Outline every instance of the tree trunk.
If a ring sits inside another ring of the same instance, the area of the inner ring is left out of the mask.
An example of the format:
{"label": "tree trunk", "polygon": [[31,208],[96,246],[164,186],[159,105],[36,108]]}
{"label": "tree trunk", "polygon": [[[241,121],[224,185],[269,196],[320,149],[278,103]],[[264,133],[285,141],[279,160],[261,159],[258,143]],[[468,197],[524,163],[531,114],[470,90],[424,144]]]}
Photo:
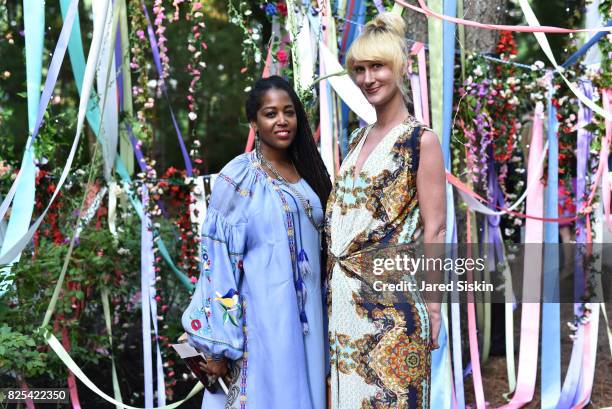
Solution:
{"label": "tree trunk", "polygon": [[[462,17],[468,20],[472,20],[485,23],[498,24],[503,24],[507,0],[464,0],[464,12]],[[466,27],[465,34],[465,45],[458,45],[464,47],[466,51],[484,53],[494,52],[499,36],[499,32],[495,30],[491,30],[471,28]],[[407,24],[407,35],[409,39],[421,42],[427,43],[427,18],[425,15],[406,9],[404,13],[404,17]],[[407,0],[408,3],[418,5],[418,0]]]}

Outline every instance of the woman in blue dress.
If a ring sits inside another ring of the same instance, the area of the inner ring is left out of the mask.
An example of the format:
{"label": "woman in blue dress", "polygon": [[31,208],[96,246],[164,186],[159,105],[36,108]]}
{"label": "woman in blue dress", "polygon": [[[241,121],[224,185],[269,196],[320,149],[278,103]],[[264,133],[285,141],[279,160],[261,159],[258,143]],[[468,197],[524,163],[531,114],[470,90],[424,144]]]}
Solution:
{"label": "woman in blue dress", "polygon": [[210,358],[204,369],[211,374],[221,376],[233,370],[235,381],[229,386],[229,393],[206,394],[203,405],[207,409],[224,408],[273,409],[325,409],[325,352],[321,264],[322,233],[325,205],[331,189],[331,183],[313,139],[303,106],[289,84],[278,76],[258,80],[249,95],[246,105],[247,118],[257,135],[256,151],[239,155],[223,168],[215,182],[202,232],[202,270],[193,298],[182,319],[189,343]]}

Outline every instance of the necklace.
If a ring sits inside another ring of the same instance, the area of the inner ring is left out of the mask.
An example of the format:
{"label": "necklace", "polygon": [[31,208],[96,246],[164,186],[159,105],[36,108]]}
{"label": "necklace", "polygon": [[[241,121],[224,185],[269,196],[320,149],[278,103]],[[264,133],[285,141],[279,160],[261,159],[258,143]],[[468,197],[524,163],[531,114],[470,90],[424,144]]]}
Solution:
{"label": "necklace", "polygon": [[[301,193],[294,188],[263,155],[261,151],[257,145],[256,150],[256,156],[260,163],[265,166],[274,174],[275,178],[285,185],[300,201],[305,211],[306,215],[313,226],[320,232],[323,228],[323,224],[317,224],[314,219],[312,206],[309,200],[304,197]],[[292,162],[292,165],[297,174],[299,175],[296,168]]]}

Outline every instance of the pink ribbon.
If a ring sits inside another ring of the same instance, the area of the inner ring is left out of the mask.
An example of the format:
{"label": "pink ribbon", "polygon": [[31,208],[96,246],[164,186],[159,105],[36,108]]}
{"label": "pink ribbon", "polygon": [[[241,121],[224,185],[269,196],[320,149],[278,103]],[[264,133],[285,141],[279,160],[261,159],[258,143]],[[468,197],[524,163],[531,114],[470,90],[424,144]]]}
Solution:
{"label": "pink ribbon", "polygon": [[[34,403],[33,403],[32,399],[27,395],[30,395],[26,393],[26,400],[25,398],[26,407],[29,409],[35,409]],[[21,389],[25,391],[25,392],[29,392],[29,388],[27,384],[24,379],[21,379],[20,381],[20,385]]]}
{"label": "pink ribbon", "polygon": [[[421,118],[416,118],[424,123],[426,126],[430,127],[429,106],[429,99],[427,81],[427,69],[425,49],[424,44],[418,42],[413,45],[410,53],[417,56],[418,70],[418,84],[411,78],[411,82],[413,84],[413,90],[418,86],[420,99],[413,101],[415,105],[415,111],[421,113]],[[416,104],[420,105],[418,108]]]}
{"label": "pink ribbon", "polygon": [[[512,400],[500,408],[507,409],[519,408],[533,399],[535,388],[537,372],[540,313],[540,303],[524,303],[522,307],[519,364],[516,390]],[[539,219],[544,211],[544,185],[538,182],[528,195],[526,204],[527,212],[538,217],[534,219],[530,218],[526,220],[525,231],[525,243],[543,243],[543,223]],[[543,148],[543,103],[538,103],[535,111],[528,163],[528,185],[533,181],[541,180],[542,175],[542,169],[539,165],[538,160],[541,156]],[[525,280],[524,294],[530,293],[536,296],[540,295],[541,257],[541,252],[533,256],[539,258],[540,262],[530,261],[532,280]]]}
{"label": "pink ribbon", "polygon": [[[472,369],[473,382],[476,400],[476,407],[479,409],[484,409],[486,406],[483,387],[478,341],[475,306],[473,293],[469,292],[467,296],[468,298],[467,310],[468,318],[468,333],[470,349],[470,354]],[[467,215],[467,240],[468,245],[467,250],[468,251],[467,255],[468,259],[472,257],[471,251],[472,247],[470,244],[472,243],[471,220],[470,212],[468,210]],[[467,276],[469,282],[473,282],[473,271],[469,270]]]}
{"label": "pink ribbon", "polygon": [[[73,409],[81,409],[76,381],[75,377],[72,371],[68,370],[68,376],[67,381],[71,400]],[[68,330],[66,326],[62,326],[62,343],[65,350],[69,352],[71,348]]]}
{"label": "pink ribbon", "polygon": [[465,19],[452,17],[435,12],[428,8],[424,0],[418,0],[419,7],[409,4],[402,0],[395,0],[395,2],[414,11],[436,18],[454,23],[477,28],[493,30],[534,33],[539,32],[547,33],[564,34],[584,32],[591,32],[612,31],[612,27],[604,27],[577,29],[570,29],[551,26],[540,26],[536,27],[520,25],[507,25],[487,24]]}
{"label": "pink ribbon", "polygon": [[449,172],[446,172],[447,181],[458,189],[479,200],[488,206],[493,207],[510,215],[517,217],[545,222],[564,223],[572,222],[580,218],[577,215],[569,217],[559,218],[549,218],[537,216],[532,214],[528,214],[512,211],[505,207],[496,204],[489,201],[478,194],[465,185],[465,184],[454,175]]}

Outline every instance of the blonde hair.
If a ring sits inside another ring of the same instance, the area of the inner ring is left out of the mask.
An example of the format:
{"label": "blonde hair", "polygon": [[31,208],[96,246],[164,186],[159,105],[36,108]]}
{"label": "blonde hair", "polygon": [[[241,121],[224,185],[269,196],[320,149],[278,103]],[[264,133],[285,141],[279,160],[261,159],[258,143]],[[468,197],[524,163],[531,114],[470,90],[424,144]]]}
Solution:
{"label": "blonde hair", "polygon": [[351,76],[357,61],[380,61],[388,64],[393,72],[402,93],[406,97],[407,90],[403,79],[408,59],[408,54],[405,39],[406,29],[406,25],[402,17],[395,13],[386,12],[378,14],[374,19],[367,23],[363,32],[352,44],[346,56],[346,67]]}

